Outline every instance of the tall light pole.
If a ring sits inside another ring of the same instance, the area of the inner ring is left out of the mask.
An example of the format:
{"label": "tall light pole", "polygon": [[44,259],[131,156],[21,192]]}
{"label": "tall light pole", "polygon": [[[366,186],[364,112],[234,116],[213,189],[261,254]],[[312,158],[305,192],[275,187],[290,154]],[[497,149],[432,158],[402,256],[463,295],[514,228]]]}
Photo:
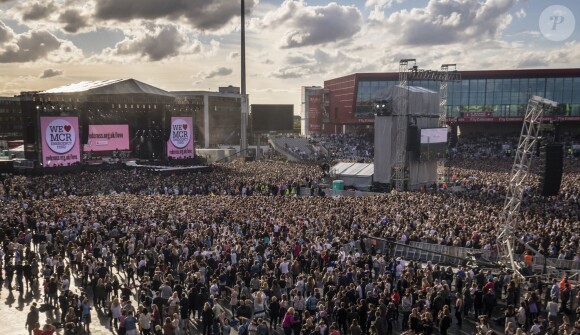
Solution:
{"label": "tall light pole", "polygon": [[247,154],[247,134],[248,112],[248,99],[246,91],[246,70],[245,47],[245,0],[241,0],[241,97],[241,138],[240,149],[244,158]]}

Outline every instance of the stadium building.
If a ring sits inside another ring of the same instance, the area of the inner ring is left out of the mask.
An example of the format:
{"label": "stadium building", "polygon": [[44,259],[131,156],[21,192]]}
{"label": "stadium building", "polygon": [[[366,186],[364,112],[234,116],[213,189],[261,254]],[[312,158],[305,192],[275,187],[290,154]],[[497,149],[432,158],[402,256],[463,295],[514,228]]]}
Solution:
{"label": "stadium building", "polygon": [[[521,123],[527,102],[531,96],[536,95],[558,102],[559,108],[546,117],[546,121],[559,123],[563,132],[577,132],[580,127],[580,69],[534,69],[512,70],[461,71],[462,82],[450,82],[448,88],[447,119],[449,123],[456,123],[461,133],[466,134],[482,132],[511,133],[521,130]],[[399,73],[358,73],[324,81],[324,88],[319,94],[323,102],[319,109],[310,107],[303,115],[303,123],[308,125],[309,132],[334,133],[358,132],[372,129],[374,124],[374,103],[389,87],[398,84]],[[409,82],[410,86],[424,87],[435,91],[439,91],[439,82],[418,80]],[[305,93],[303,87],[303,95],[314,101],[310,92]]]}

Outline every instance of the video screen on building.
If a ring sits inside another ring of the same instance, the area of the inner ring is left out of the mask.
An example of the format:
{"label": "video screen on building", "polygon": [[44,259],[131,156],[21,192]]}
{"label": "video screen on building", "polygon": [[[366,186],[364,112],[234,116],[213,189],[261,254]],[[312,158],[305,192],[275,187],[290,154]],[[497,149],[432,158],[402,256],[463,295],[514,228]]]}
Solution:
{"label": "video screen on building", "polygon": [[264,104],[253,104],[251,107],[251,111],[252,127],[253,131],[261,132],[278,131],[293,131],[293,112],[294,107],[293,105],[275,104],[270,105]]}
{"label": "video screen on building", "polygon": [[115,125],[89,125],[88,140],[84,147],[84,152],[93,151],[95,152],[100,151],[130,150],[129,143],[129,126],[126,124],[119,124]]}
{"label": "video screen on building", "polygon": [[420,160],[422,161],[437,160],[445,158],[448,144],[447,143],[447,128],[426,128],[420,130]]}

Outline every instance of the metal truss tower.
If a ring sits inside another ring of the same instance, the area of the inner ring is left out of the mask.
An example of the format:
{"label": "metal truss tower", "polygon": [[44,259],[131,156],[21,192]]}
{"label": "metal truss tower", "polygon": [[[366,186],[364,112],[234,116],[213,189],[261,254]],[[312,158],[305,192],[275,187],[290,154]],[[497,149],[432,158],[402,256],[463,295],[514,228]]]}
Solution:
{"label": "metal truss tower", "polygon": [[[525,188],[525,180],[529,173],[537,143],[543,115],[545,112],[557,107],[557,103],[553,101],[536,96],[533,96],[528,102],[512,170],[503,209],[503,217],[501,233],[498,237],[498,241],[500,260],[505,266],[509,266],[517,273],[521,275],[519,267],[515,262],[514,257],[515,242],[523,243],[516,234],[520,231],[520,210]],[[527,245],[524,246],[528,249],[536,253],[538,252]]]}
{"label": "metal truss tower", "polygon": [[[456,64],[441,64],[441,72],[444,78],[444,79],[440,81],[440,88],[439,93],[440,97],[439,114],[439,127],[446,127],[447,125],[446,119],[447,113],[448,88],[449,76],[449,71],[451,67],[453,72],[453,73],[457,73]],[[446,175],[446,169],[445,167],[446,161],[445,157],[437,162],[437,171],[438,175]]]}
{"label": "metal truss tower", "polygon": [[[395,148],[396,152],[395,159],[393,166],[393,179],[396,191],[404,191],[405,187],[406,173],[406,162],[407,158],[406,141],[408,121],[408,84],[409,80],[427,80],[440,81],[440,100],[439,123],[443,122],[445,127],[447,98],[447,87],[449,81],[461,81],[461,74],[455,70],[456,64],[443,64],[440,71],[423,70],[418,68],[416,64],[416,59],[402,59],[399,63],[399,88],[397,92],[397,103],[398,111],[397,128]],[[450,66],[454,68],[454,71],[449,71]]]}
{"label": "metal truss tower", "polygon": [[397,118],[396,147],[395,162],[393,166],[393,178],[396,191],[404,191],[406,177],[405,172],[407,152],[406,147],[406,141],[408,121],[408,91],[409,63],[413,63],[412,70],[417,68],[415,59],[402,59],[399,63],[399,86],[397,92],[397,105],[398,113]]}
{"label": "metal truss tower", "polygon": [[[457,72],[456,68],[456,64],[442,64],[441,67],[441,74],[443,78],[440,82],[440,88],[439,95],[440,93],[439,124],[440,127],[446,127],[447,104],[448,88],[448,83],[450,79],[450,75],[452,75],[455,82],[456,81],[461,80],[460,76]],[[453,72],[449,72],[450,68],[453,68]]]}

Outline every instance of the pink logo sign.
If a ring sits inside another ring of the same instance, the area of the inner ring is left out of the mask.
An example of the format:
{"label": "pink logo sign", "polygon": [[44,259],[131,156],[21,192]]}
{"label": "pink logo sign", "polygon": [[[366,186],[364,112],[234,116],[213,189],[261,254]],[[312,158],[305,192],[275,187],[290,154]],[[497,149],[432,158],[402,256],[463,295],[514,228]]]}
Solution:
{"label": "pink logo sign", "polygon": [[69,152],[74,146],[76,142],[76,133],[73,127],[67,120],[63,119],[56,119],[49,123],[45,130],[45,140],[49,148],[54,152],[59,154],[63,154]]}
{"label": "pink logo sign", "polygon": [[40,136],[42,144],[42,158],[44,167],[61,166],[69,165],[80,161],[80,143],[78,131],[78,117],[40,117],[40,126],[41,132]]}
{"label": "pink logo sign", "polygon": [[186,147],[189,143],[191,139],[191,129],[188,128],[188,125],[185,120],[181,118],[178,118],[173,120],[171,127],[170,141],[176,148],[181,149]]}
{"label": "pink logo sign", "polygon": [[167,156],[173,158],[191,158],[195,157],[194,138],[194,132],[192,124],[192,117],[171,117],[171,127],[168,141],[167,142]]}

